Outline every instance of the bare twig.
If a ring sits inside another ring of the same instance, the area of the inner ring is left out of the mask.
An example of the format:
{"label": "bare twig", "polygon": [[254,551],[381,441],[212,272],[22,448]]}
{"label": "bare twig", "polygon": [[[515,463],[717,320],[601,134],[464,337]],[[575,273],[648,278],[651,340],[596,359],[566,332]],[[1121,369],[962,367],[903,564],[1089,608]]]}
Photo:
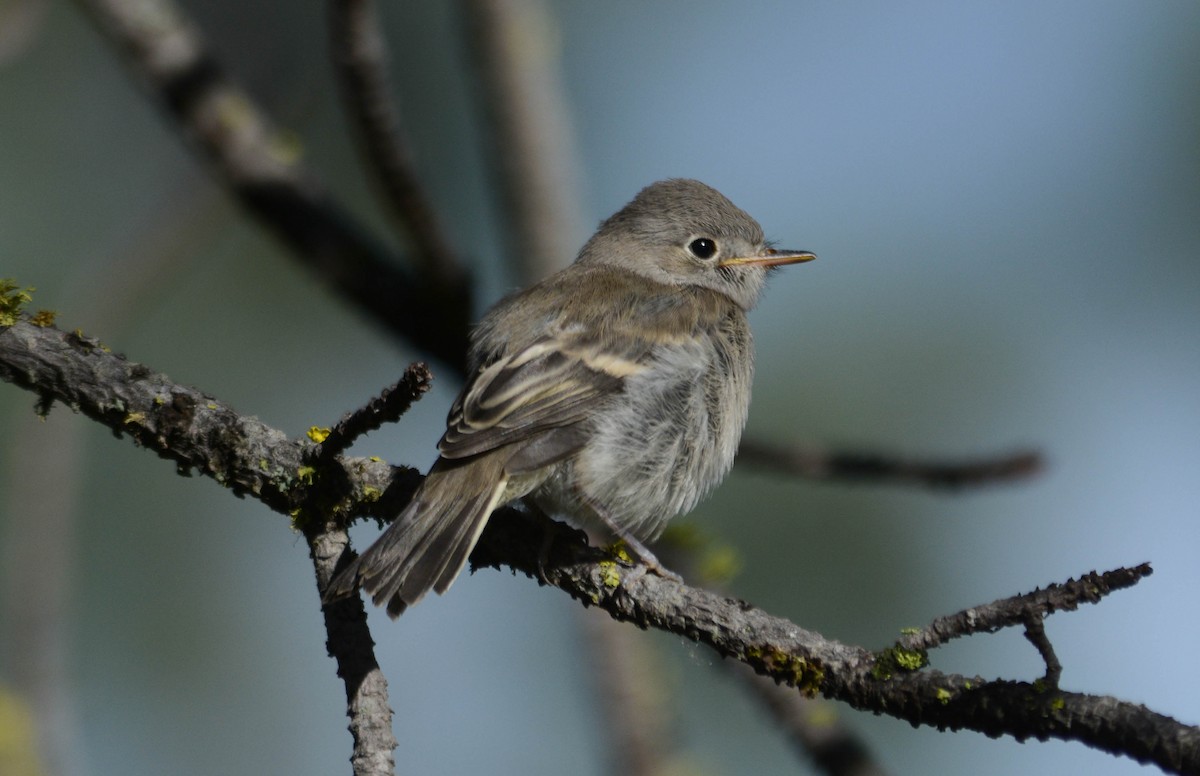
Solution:
{"label": "bare twig", "polygon": [[738,462],[773,471],[818,480],[835,480],[908,483],[937,488],[953,489],[1025,478],[1040,472],[1042,464],[1040,455],[1032,451],[1024,451],[1009,455],[972,461],[927,461],[909,460],[869,453],[836,452],[785,446],[747,438],[742,440],[738,455]]}
{"label": "bare twig", "polygon": [[398,420],[432,385],[433,375],[424,363],[416,362],[407,367],[401,379],[372,399],[364,406],[342,418],[331,430],[319,447],[319,459],[329,460],[343,453],[360,437],[379,428],[384,424]]}
{"label": "bare twig", "polygon": [[558,77],[557,52],[551,19],[540,0],[461,0],[467,37],[487,123],[492,165],[498,187],[514,263],[525,283],[535,281],[566,265],[581,245],[575,170],[576,162],[564,92]]}
{"label": "bare twig", "polygon": [[371,238],[321,188],[301,162],[298,146],[277,130],[263,110],[223,72],[195,27],[179,8],[167,0],[77,0],[125,55],[125,61],[209,162],[249,212],[279,237],[303,262],[380,323],[450,365],[461,370],[466,349],[470,303],[466,282],[448,295],[446,287],[400,269],[399,262]]}
{"label": "bare twig", "polygon": [[[896,647],[878,653],[833,641],[742,602],[660,577],[643,566],[627,568],[585,542],[580,532],[507,507],[495,513],[471,558],[474,567],[504,565],[555,585],[586,605],[599,607],[615,618],[688,637],[810,696],[817,693],[862,709],[941,729],[971,729],[993,736],[1077,741],[1179,774],[1200,772],[1200,730],[1143,707],[1108,697],[1066,692],[1035,682],[988,680],[893,664],[880,672],[879,665]],[[332,489],[325,474],[310,484],[302,467],[305,446],[251,418],[241,417],[212,397],[170,382],[166,377],[100,348],[94,340],[21,321],[0,332],[0,378],[50,399],[60,401],[186,468],[193,468],[284,513],[298,512],[308,532],[316,515],[362,514],[370,503],[367,487],[379,492],[411,490],[412,476],[378,462],[342,459]],[[1017,598],[1021,612],[1067,610],[1137,581],[1150,571],[1146,567],[1099,574]],[[362,720],[361,733],[388,728],[386,719]],[[349,694],[363,691],[349,679],[363,674],[340,667]],[[367,756],[373,763],[386,743],[375,738]],[[315,547],[314,556],[328,561],[338,548]],[[318,585],[327,583],[331,570],[318,564]],[[360,705],[377,711],[387,705],[381,697]],[[1004,606],[990,605],[976,611],[1001,611]],[[931,628],[937,642],[944,630]],[[365,640],[356,649],[370,650]]]}
{"label": "bare twig", "polygon": [[332,58],[338,73],[345,105],[359,140],[366,167],[382,192],[389,210],[414,244],[425,274],[437,286],[447,289],[444,297],[465,293],[466,276],[458,257],[452,249],[418,180],[403,135],[400,118],[387,73],[388,61],[386,45],[380,29],[376,3],[372,0],[329,0],[328,10]]}
{"label": "bare twig", "polygon": [[1037,613],[1029,613],[1025,619],[1025,635],[1041,656],[1046,666],[1046,672],[1044,676],[1044,682],[1047,687],[1057,689],[1062,670],[1062,666],[1058,659],[1054,649],[1045,632],[1043,620],[1044,615]]}
{"label": "bare twig", "polygon": [[925,628],[907,635],[900,640],[905,649],[917,651],[929,650],[955,638],[978,633],[992,633],[1004,628],[1026,623],[1030,616],[1044,617],[1056,611],[1072,611],[1086,603],[1097,603],[1106,595],[1114,591],[1130,587],[1153,572],[1148,562],[1135,567],[1119,569],[1098,574],[1094,571],[1061,584],[1051,584],[1046,589],[1007,598],[938,618]]}

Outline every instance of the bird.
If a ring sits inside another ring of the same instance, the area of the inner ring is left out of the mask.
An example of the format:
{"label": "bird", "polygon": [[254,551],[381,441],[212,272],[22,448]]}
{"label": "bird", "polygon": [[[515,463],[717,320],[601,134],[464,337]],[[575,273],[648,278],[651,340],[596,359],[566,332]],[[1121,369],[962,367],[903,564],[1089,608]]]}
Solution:
{"label": "bird", "polygon": [[652,183],[601,224],[570,266],[498,302],[472,331],[467,381],[450,409],[436,460],[414,496],[380,537],[332,581],[325,600],[338,600],[360,587],[394,619],[432,590],[444,594],[462,571],[493,510],[518,499],[581,526],[605,525],[646,559],[654,559],[641,543],[654,541],[673,517],[691,510],[730,471],[748,414],[754,362],[753,338],[746,314],[755,306],[771,269],[816,258],[810,251],[777,249],[765,240],[760,224],[712,187],[695,180],[678,178]]}

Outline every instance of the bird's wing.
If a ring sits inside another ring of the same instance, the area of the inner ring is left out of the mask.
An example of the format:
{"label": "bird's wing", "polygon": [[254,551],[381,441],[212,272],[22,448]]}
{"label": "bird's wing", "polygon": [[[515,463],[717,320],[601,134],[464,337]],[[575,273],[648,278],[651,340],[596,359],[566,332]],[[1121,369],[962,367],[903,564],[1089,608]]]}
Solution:
{"label": "bird's wing", "polygon": [[441,455],[448,459],[461,459],[517,442],[553,439],[557,453],[551,459],[564,457],[584,442],[583,435],[545,434],[570,427],[586,417],[598,404],[621,390],[625,379],[648,368],[644,344],[627,341],[623,353],[602,346],[595,340],[562,334],[541,339],[523,349],[501,357],[481,369],[462,391],[449,412],[447,431],[439,444]]}

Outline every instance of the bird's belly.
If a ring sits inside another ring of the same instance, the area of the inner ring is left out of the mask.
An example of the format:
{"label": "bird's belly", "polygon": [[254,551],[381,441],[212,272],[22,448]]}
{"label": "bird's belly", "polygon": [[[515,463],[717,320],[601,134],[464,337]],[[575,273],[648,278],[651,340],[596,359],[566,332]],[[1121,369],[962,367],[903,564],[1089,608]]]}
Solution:
{"label": "bird's belly", "polygon": [[605,509],[614,521],[641,539],[654,540],[672,517],[690,510],[730,470],[746,417],[749,399],[748,391],[738,389],[742,377],[711,368],[715,362],[710,353],[698,354],[694,352],[678,354],[678,365],[667,360],[649,375],[631,378],[621,399],[606,406],[592,420],[594,431],[588,445],[575,456],[549,484],[562,497],[564,486]]}

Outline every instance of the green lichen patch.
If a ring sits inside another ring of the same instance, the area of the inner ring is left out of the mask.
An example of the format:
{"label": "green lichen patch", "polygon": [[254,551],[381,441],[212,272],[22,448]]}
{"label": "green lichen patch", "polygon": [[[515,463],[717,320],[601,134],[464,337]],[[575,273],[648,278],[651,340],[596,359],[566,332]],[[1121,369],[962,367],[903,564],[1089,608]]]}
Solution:
{"label": "green lichen patch", "polygon": [[753,662],[757,662],[774,678],[798,689],[808,697],[814,697],[819,693],[824,677],[824,670],[820,664],[800,656],[794,655],[778,648],[770,647],[765,649],[753,647],[747,650],[746,655]]}
{"label": "green lichen patch", "polygon": [[36,290],[32,287],[21,288],[14,280],[7,278],[0,278],[0,325],[5,327],[14,325],[19,319],[22,308],[32,301],[32,293]]}
{"label": "green lichen patch", "polygon": [[45,328],[53,325],[58,314],[52,310],[40,309],[30,317],[30,323],[41,328]]}
{"label": "green lichen patch", "polygon": [[891,678],[896,672],[911,672],[916,671],[928,665],[928,654],[923,650],[915,650],[896,645],[883,650],[876,654],[872,673],[873,677],[881,681],[885,681]]}
{"label": "green lichen patch", "polygon": [[601,581],[607,588],[615,588],[619,586],[621,579],[617,563],[610,561],[601,561],[598,565],[601,575]]}

